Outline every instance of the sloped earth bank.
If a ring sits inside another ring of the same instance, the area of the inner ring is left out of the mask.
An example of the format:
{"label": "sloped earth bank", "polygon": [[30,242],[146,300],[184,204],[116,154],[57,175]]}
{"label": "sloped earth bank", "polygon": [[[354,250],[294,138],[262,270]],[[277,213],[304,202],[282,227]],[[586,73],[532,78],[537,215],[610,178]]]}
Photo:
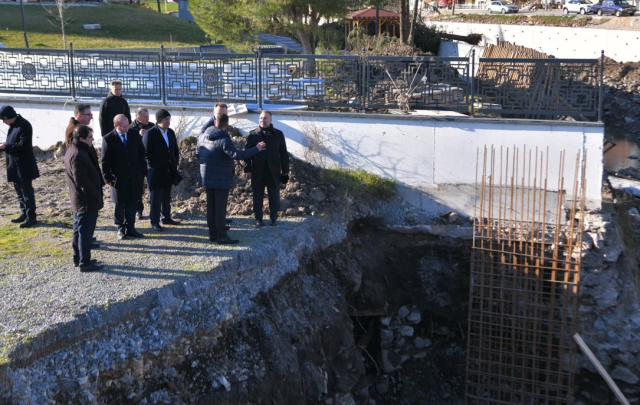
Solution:
{"label": "sloped earth bank", "polygon": [[[214,297],[191,300],[187,310],[184,303],[177,303],[178,308],[157,308],[141,319],[134,319],[119,327],[120,331],[91,337],[97,344],[80,344],[40,359],[25,369],[13,371],[13,395],[7,403],[48,403],[47,396],[57,403],[133,404],[137,403],[190,404],[300,404],[307,403],[344,404],[462,404],[464,389],[464,341],[468,290],[469,242],[427,234],[407,235],[379,226],[379,221],[371,219],[351,223],[345,240],[303,258],[297,271],[283,276],[273,288],[255,294],[242,317],[223,313],[219,327],[203,327],[218,300]],[[157,348],[142,343],[144,333],[163,336],[167,329],[182,329],[169,346],[158,341]],[[110,363],[101,364],[101,347],[115,352]],[[129,343],[139,349],[131,354],[122,347]]]}

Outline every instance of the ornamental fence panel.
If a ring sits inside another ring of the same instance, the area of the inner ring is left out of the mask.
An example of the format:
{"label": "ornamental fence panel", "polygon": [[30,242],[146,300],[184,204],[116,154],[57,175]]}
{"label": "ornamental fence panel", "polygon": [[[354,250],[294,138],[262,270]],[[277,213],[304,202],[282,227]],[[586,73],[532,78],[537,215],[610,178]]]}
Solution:
{"label": "ornamental fence panel", "polygon": [[366,92],[367,108],[393,108],[401,101],[406,102],[410,108],[419,109],[435,109],[468,112],[471,89],[470,64],[468,58],[415,57],[370,56],[367,60],[367,70]]}
{"label": "ornamental fence panel", "polygon": [[371,56],[247,54],[201,52],[196,49],[178,50],[107,50],[73,49],[68,50],[0,49],[0,95],[25,98],[48,97],[86,101],[103,99],[108,93],[112,79],[122,79],[124,96],[131,101],[151,101],[169,105],[199,105],[220,102],[254,104],[279,104],[348,109],[358,111],[388,109],[427,109],[456,111],[474,116],[499,116],[513,118],[559,119],[568,116],[578,120],[601,120],[603,89],[602,83],[604,54],[602,59],[515,59],[479,58],[476,64],[475,51],[468,57],[447,57],[419,56],[415,57]]}
{"label": "ornamental fence panel", "polygon": [[69,52],[64,50],[16,49],[0,49],[0,92],[12,93],[29,96],[44,95],[63,97],[72,97],[72,87],[70,77],[70,59]]}
{"label": "ornamental fence panel", "polygon": [[480,67],[476,76],[477,111],[481,114],[515,115],[521,118],[550,118],[564,116],[600,118],[601,80],[601,70],[597,59],[514,59],[480,58]]}

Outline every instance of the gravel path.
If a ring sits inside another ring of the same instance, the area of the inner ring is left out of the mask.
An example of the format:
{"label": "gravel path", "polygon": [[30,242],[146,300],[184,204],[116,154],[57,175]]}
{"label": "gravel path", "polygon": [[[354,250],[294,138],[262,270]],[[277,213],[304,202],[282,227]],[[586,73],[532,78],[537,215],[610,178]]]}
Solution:
{"label": "gravel path", "polygon": [[[256,229],[251,218],[234,218],[230,235],[241,240],[240,245],[226,246],[212,244],[208,238],[205,218],[197,218],[185,221],[179,226],[166,226],[163,232],[152,231],[148,221],[141,220],[137,229],[145,234],[145,238],[117,241],[114,225],[110,223],[111,206],[107,205],[101,212],[96,234],[102,248],[93,251],[93,257],[105,263],[104,271],[83,274],[71,263],[70,220],[43,220],[42,224],[29,231],[30,238],[24,241],[29,250],[2,257],[0,272],[0,337],[3,348],[0,355],[9,353],[18,343],[28,341],[38,334],[93,312],[105,312],[112,306],[143,295],[148,292],[212,270],[224,262],[236,258],[239,254],[252,250],[252,246],[262,245],[281,234],[294,229],[304,221],[304,217],[281,220],[279,226]],[[19,234],[20,230],[5,217],[0,219],[0,228]]]}

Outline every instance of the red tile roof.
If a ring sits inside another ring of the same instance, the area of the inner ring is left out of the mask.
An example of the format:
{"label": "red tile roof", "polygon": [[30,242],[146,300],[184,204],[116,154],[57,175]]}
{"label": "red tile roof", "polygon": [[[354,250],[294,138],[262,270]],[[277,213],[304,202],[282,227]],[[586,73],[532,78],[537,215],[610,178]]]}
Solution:
{"label": "red tile roof", "polygon": [[[371,18],[376,18],[376,9],[372,7],[373,8],[369,8],[353,12],[346,15],[346,18],[354,19]],[[385,18],[392,17],[399,18],[400,15],[398,13],[387,11],[388,10],[379,9],[379,18],[387,17]]]}

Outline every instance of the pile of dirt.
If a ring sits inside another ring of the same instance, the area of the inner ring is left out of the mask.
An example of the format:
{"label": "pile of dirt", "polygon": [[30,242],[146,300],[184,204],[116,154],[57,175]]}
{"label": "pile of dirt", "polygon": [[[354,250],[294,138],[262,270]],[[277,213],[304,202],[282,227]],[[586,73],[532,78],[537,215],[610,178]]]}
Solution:
{"label": "pile of dirt", "polygon": [[[290,179],[286,186],[281,190],[281,214],[289,216],[314,215],[340,200],[339,192],[336,187],[324,179],[324,170],[290,156]],[[173,203],[176,208],[176,214],[188,216],[204,215],[206,211],[206,190],[199,186],[199,165],[196,153],[197,138],[188,136],[180,141],[180,159],[179,170],[185,179],[174,189],[173,198]],[[228,207],[228,215],[252,215],[252,194],[250,176],[243,173],[244,161],[237,161],[234,166],[236,186],[230,193]],[[232,136],[236,148],[244,149],[246,139],[238,133]],[[264,213],[266,217],[269,213],[265,192]]]}
{"label": "pile of dirt", "polygon": [[609,58],[605,58],[604,75],[604,119],[605,125],[623,129],[627,134],[640,135],[640,125],[637,124],[640,120],[640,62],[633,62],[621,63]]}

